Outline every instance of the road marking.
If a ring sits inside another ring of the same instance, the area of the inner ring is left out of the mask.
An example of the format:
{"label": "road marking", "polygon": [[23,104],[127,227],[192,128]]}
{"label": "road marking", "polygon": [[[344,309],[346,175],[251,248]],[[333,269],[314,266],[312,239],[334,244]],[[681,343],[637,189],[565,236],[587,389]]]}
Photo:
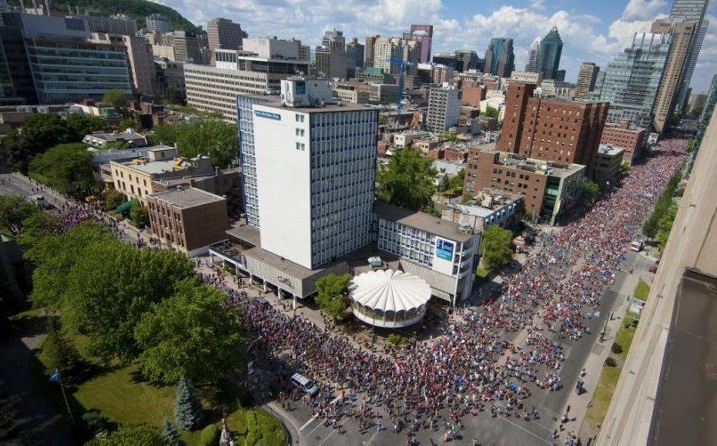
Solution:
{"label": "road marking", "polygon": [[553,446],[553,443],[546,440],[530,431],[519,425],[511,421],[504,417],[499,416],[498,418],[499,418],[520,429],[532,436],[538,439],[542,442],[549,445]]}
{"label": "road marking", "polygon": [[317,424],[307,435],[310,435],[319,428],[323,426],[323,422],[321,422]]}
{"label": "road marking", "polygon": [[300,431],[305,429],[308,425],[314,421],[317,417],[315,414],[313,417],[308,420],[305,424],[300,427]]}
{"label": "road marking", "polygon": [[330,437],[336,433],[336,432],[335,428],[320,444],[319,442],[319,446],[323,445]]}

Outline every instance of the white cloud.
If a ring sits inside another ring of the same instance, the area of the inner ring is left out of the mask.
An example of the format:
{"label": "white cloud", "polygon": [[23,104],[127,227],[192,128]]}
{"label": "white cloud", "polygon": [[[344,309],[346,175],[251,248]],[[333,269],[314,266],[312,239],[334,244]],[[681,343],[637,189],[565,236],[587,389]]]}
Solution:
{"label": "white cloud", "polygon": [[624,9],[622,18],[629,21],[636,20],[644,20],[651,19],[661,12],[664,11],[667,4],[667,0],[630,0]]}

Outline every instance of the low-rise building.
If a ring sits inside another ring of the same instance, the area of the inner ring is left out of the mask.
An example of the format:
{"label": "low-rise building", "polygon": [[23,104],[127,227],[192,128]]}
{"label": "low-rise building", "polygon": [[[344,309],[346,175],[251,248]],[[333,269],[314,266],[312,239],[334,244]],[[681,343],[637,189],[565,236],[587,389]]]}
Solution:
{"label": "low-rise building", "polygon": [[377,200],[374,207],[376,214],[378,233],[377,241],[379,250],[399,257],[402,269],[423,278],[431,287],[433,295],[454,304],[470,296],[474,279],[474,271],[477,264],[481,233],[477,233],[470,228],[462,228],[457,224],[442,220],[429,214],[399,208]]}
{"label": "low-rise building", "polygon": [[226,232],[229,227],[226,199],[193,187],[189,187],[156,193],[146,197],[151,229],[152,233],[176,249],[186,252],[190,257],[208,252],[209,245],[223,241],[227,238]]}
{"label": "low-rise building", "polygon": [[145,136],[136,132],[131,128],[121,132],[94,132],[85,136],[82,141],[84,143],[95,148],[103,148],[116,145],[125,145],[129,148],[136,147],[143,147],[147,145],[147,140]]}
{"label": "low-rise building", "polygon": [[593,178],[599,182],[606,182],[619,173],[625,151],[623,148],[617,147],[610,145],[601,144],[598,149],[593,170]]}
{"label": "low-rise building", "polygon": [[188,178],[199,176],[213,175],[214,170],[208,157],[204,156],[188,159],[179,157],[177,147],[161,146],[156,146],[147,150],[147,158],[140,158],[129,161],[110,161],[110,167],[115,189],[119,190],[129,198],[137,198],[146,203],[146,196],[159,191],[156,182],[162,180]]}
{"label": "low-rise building", "polygon": [[637,129],[633,130],[629,128],[629,122],[617,123],[611,123],[609,122],[605,124],[600,141],[600,145],[608,144],[614,147],[619,147],[624,149],[623,161],[630,164],[644,155],[644,148],[646,143],[647,133],[646,129]]}
{"label": "low-rise building", "polygon": [[441,218],[452,222],[464,227],[469,227],[479,232],[483,232],[486,226],[496,224],[506,228],[514,221],[521,217],[524,199],[521,194],[511,193],[496,188],[484,188],[479,191],[472,200],[464,203],[451,203],[444,207],[441,213]]}
{"label": "low-rise building", "polygon": [[408,132],[397,133],[393,135],[393,140],[394,146],[401,148],[408,147],[415,141],[419,139],[425,138],[429,138],[432,134],[430,132],[420,131],[406,131]]}
{"label": "low-rise building", "polygon": [[523,194],[526,211],[533,215],[534,219],[553,225],[563,214],[568,209],[575,205],[581,184],[585,181],[585,165],[554,162],[532,159],[516,154],[495,151],[492,143],[472,150],[467,161],[463,192],[471,197],[485,187],[491,187],[509,192]]}

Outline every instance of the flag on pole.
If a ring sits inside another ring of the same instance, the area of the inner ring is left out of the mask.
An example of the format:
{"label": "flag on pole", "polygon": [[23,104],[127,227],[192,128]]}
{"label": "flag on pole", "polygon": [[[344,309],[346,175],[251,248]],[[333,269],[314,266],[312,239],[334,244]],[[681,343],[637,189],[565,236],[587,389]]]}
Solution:
{"label": "flag on pole", "polygon": [[56,369],[54,373],[50,376],[49,381],[52,382],[60,382],[60,373],[58,369]]}

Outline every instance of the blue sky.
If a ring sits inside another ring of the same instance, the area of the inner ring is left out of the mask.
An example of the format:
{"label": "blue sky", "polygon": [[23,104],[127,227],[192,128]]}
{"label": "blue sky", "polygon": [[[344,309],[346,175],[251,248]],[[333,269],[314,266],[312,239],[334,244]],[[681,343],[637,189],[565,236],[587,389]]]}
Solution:
{"label": "blue sky", "polygon": [[[652,20],[669,13],[672,0],[376,0],[159,0],[159,2],[173,7],[194,23],[206,26],[206,21],[215,17],[225,17],[241,24],[251,37],[272,35],[282,38],[295,37],[312,46],[319,44],[324,31],[333,28],[343,31],[347,39],[357,37],[361,42],[368,35],[396,36],[407,30],[411,23],[434,24],[434,51],[451,51],[457,49],[472,49],[483,55],[492,35],[514,38],[517,69],[524,69],[528,47],[535,38],[544,36],[554,24],[565,42],[560,66],[567,71],[567,81],[574,81],[581,61],[593,61],[603,67],[630,43],[634,31],[647,31]],[[713,0],[706,17],[711,21],[693,80],[694,92],[706,91],[713,75],[717,73],[717,2]]]}

